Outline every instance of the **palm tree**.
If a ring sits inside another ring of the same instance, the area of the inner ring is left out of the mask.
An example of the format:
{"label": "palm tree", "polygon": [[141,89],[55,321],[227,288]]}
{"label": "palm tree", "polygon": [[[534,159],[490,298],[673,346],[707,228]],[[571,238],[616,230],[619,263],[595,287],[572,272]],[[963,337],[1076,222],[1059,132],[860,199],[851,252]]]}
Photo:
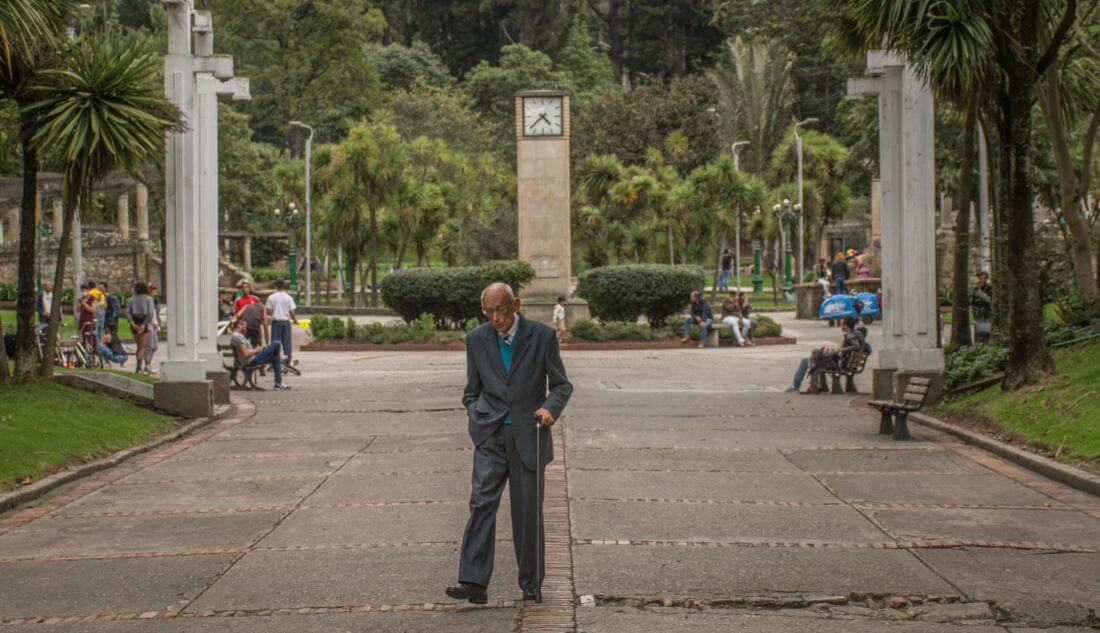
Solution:
{"label": "palm tree", "polygon": [[856,34],[865,48],[883,47],[902,53],[927,77],[935,93],[948,99],[972,93],[972,86],[983,86],[980,105],[996,131],[1000,146],[999,179],[1004,188],[1005,237],[1014,254],[1003,265],[1008,277],[1008,335],[1010,351],[1002,387],[1012,389],[1033,383],[1056,369],[1042,333],[1043,324],[1036,256],[1031,155],[1033,106],[1038,85],[1049,67],[1056,62],[1077,17],[1077,0],[1003,0],[994,4],[953,0],[911,2],[907,0],[837,0],[851,23],[848,32]]}
{"label": "palm tree", "polygon": [[[130,39],[109,35],[90,35],[71,44],[65,54],[65,68],[41,72],[41,82],[30,88],[38,99],[20,112],[37,121],[36,130],[30,141],[32,146],[61,165],[65,203],[63,230],[58,249],[54,286],[59,292],[63,285],[66,260],[71,241],[73,221],[77,208],[88,208],[93,185],[115,168],[135,172],[143,165],[162,158],[166,134],[182,125],[180,112],[163,98],[158,80],[160,61],[156,56],[143,53]],[[61,315],[61,301],[54,301],[46,337],[46,348],[40,371],[43,378],[52,375],[54,347]]]}
{"label": "palm tree", "polygon": [[372,307],[378,305],[378,286],[377,273],[379,229],[378,224],[378,214],[383,208],[392,203],[399,190],[407,159],[406,147],[396,129],[387,123],[358,124],[341,144],[342,166],[354,181],[354,186],[368,212],[369,234],[369,265]]}
{"label": "palm tree", "polygon": [[717,244],[714,253],[719,264],[716,268],[712,286],[712,300],[716,296],[721,255],[726,243],[726,237],[735,223],[739,221],[738,209],[752,208],[760,204],[764,197],[764,186],[758,178],[735,169],[731,155],[722,155],[710,163],[694,170],[689,177],[695,191],[696,199],[696,207],[703,216],[697,219],[700,226],[714,227],[717,232]]}
{"label": "palm tree", "polygon": [[[29,87],[39,71],[55,61],[57,43],[63,19],[75,9],[75,0],[7,0],[0,4],[0,92],[21,107],[28,105],[32,98]],[[33,378],[36,346],[34,322],[35,318],[36,212],[37,175],[39,164],[37,151],[29,142],[36,123],[30,115],[22,114],[19,121],[22,143],[23,182],[20,217],[17,312],[16,326],[17,336],[15,363],[15,378],[17,382],[24,382]],[[7,371],[6,361],[3,371]]]}

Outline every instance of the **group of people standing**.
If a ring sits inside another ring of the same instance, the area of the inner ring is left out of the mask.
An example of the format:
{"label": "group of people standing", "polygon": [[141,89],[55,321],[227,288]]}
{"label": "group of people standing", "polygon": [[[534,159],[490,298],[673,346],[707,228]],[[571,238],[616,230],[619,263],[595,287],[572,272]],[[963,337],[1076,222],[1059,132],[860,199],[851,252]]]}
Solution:
{"label": "group of people standing", "polygon": [[820,259],[815,270],[816,281],[821,286],[826,297],[830,295],[830,289],[841,295],[848,294],[847,282],[852,279],[866,279],[871,277],[872,275],[867,257],[855,249],[850,249],[846,252],[838,252],[833,262],[829,265],[824,257]]}
{"label": "group of people standing", "polygon": [[285,289],[286,285],[282,279],[275,282],[275,291],[264,302],[254,293],[250,282],[243,280],[238,283],[238,292],[233,296],[231,318],[233,330],[230,340],[230,345],[234,353],[235,362],[238,366],[263,365],[271,367],[275,381],[275,390],[285,390],[290,388],[283,380],[283,365],[293,363],[293,353],[291,324],[297,322],[295,300]]}

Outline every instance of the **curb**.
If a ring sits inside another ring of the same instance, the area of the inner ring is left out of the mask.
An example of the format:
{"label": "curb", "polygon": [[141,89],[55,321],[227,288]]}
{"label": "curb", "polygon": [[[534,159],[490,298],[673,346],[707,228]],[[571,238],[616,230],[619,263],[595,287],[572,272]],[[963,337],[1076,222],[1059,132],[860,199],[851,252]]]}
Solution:
{"label": "curb", "polygon": [[117,465],[133,457],[147,452],[188,435],[209,424],[235,415],[237,411],[236,404],[220,405],[214,415],[207,418],[200,418],[168,434],[141,445],[122,450],[103,458],[53,474],[14,491],[0,495],[0,513],[38,498],[63,485]]}
{"label": "curb", "polygon": [[[303,345],[300,350],[304,352],[418,352],[465,351],[464,342],[445,343],[416,343],[392,344],[348,343],[343,341],[324,340]],[[696,350],[693,346],[684,345],[677,339],[658,341],[622,341],[618,342],[572,341],[561,347],[562,351],[609,351],[632,350]],[[756,339],[756,347],[766,347],[780,345],[792,345],[797,343],[797,339],[793,337],[779,336],[760,339]],[[732,342],[719,349],[737,349]]]}
{"label": "curb", "polygon": [[1020,449],[978,433],[948,423],[921,413],[911,413],[908,418],[925,426],[954,436],[961,439],[965,442],[997,455],[1009,461],[1046,477],[1074,488],[1100,497],[1100,477],[1077,468],[1059,463],[1049,458]]}

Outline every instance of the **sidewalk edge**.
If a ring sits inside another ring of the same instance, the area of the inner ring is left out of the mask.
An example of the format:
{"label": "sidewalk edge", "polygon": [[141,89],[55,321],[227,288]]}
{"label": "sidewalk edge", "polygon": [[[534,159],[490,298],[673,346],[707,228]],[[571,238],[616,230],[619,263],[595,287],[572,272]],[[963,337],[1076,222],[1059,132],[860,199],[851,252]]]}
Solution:
{"label": "sidewalk edge", "polygon": [[67,469],[44,478],[14,491],[0,495],[0,512],[5,512],[23,504],[41,497],[59,487],[98,472],[118,465],[131,458],[177,440],[194,432],[203,427],[220,420],[232,417],[238,412],[236,402],[228,405],[220,405],[212,416],[198,419],[172,432],[141,445],[124,449],[94,461]]}
{"label": "sidewalk edge", "polygon": [[1096,476],[1077,468],[1059,463],[1049,458],[1017,448],[979,433],[962,428],[922,413],[911,413],[909,418],[927,427],[955,436],[967,443],[992,453],[1041,475],[1074,488],[1100,497],[1100,476]]}

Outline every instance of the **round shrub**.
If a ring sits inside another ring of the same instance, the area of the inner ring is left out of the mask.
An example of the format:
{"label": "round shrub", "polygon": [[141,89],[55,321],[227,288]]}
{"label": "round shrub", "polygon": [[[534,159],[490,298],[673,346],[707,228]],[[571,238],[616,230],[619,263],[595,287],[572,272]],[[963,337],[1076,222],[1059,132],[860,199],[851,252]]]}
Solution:
{"label": "round shrub", "polygon": [[690,301],[690,292],[704,288],[705,276],[700,267],[651,264],[609,266],[591,269],[580,276],[576,294],[588,302],[591,314],[601,322],[618,321],[632,322],[644,315],[652,328],[662,328],[668,318],[682,310]]}
{"label": "round shrub", "polygon": [[433,314],[437,327],[461,326],[471,319],[477,319],[481,316],[480,295],[486,285],[498,281],[508,283],[517,293],[534,278],[534,269],[526,262],[513,261],[496,263],[480,267],[422,268],[403,269],[387,275],[381,282],[381,293],[384,304],[396,312],[408,323],[412,323],[426,313]]}
{"label": "round shrub", "polygon": [[758,338],[779,337],[782,333],[782,328],[778,323],[768,316],[757,314],[754,317],[758,322],[754,335]]}
{"label": "round shrub", "polygon": [[329,321],[330,321],[328,317],[322,314],[316,314],[310,320],[310,329],[312,336],[315,340],[321,340],[327,337],[327,332]]}

